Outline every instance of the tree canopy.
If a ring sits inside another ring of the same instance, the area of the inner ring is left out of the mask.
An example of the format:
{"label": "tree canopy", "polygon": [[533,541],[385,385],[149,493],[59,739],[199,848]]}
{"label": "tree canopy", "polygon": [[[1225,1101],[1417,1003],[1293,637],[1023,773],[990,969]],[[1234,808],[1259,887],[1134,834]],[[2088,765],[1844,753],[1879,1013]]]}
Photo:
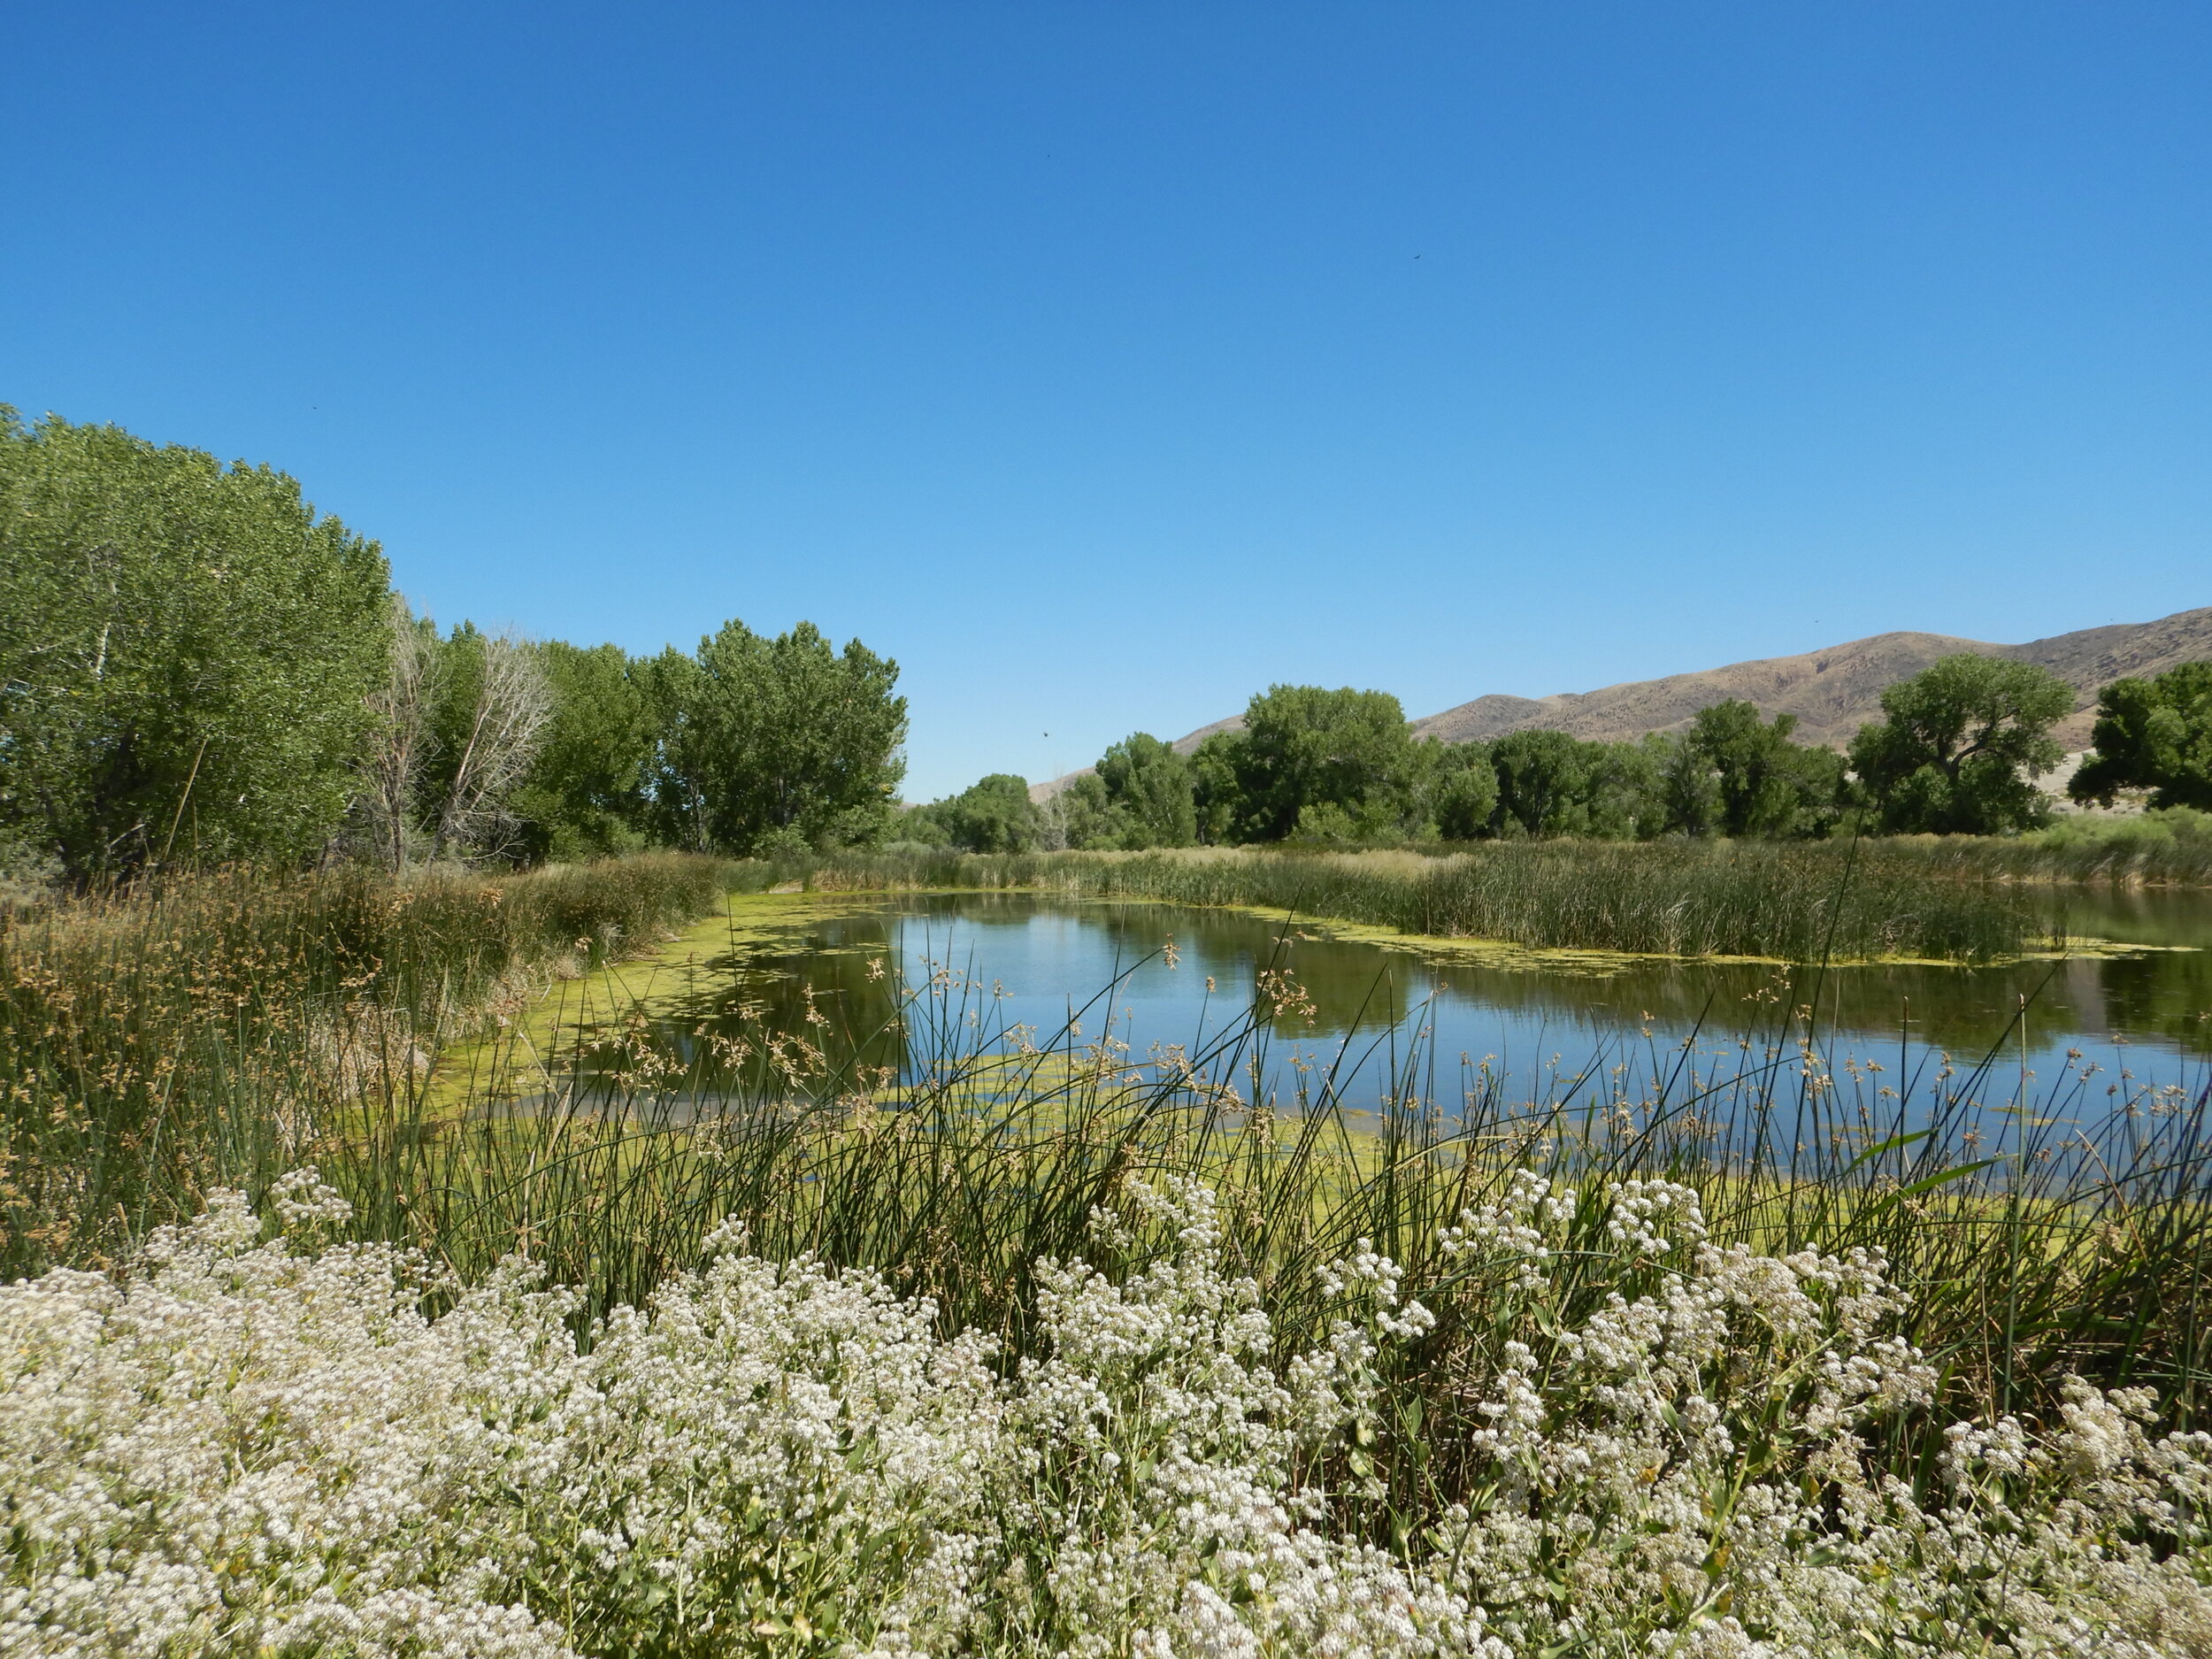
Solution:
{"label": "tree canopy", "polygon": [[2075,801],[2110,805],[2120,789],[2152,790],[2149,804],[2155,808],[2183,806],[2212,810],[2212,661],[2185,664],[2151,679],[2123,678],[2105,687],[2100,695],[2098,718],[2093,729],[2093,749],[2069,783],[2069,794]]}
{"label": "tree canopy", "polygon": [[1191,764],[1168,743],[1141,731],[1109,748],[1098,764],[1097,776],[1108,805],[1122,816],[1117,829],[1118,845],[1131,850],[1192,845],[1196,838],[1194,781]]}
{"label": "tree canopy", "polygon": [[770,640],[733,620],[702,641],[695,657],[665,650],[645,674],[659,733],[649,774],[656,821],[672,841],[706,849],[744,854],[777,847],[831,847],[879,839],[891,822],[906,730],[906,700],[895,693],[898,665],[852,640],[839,653],[810,622]]}
{"label": "tree canopy", "polygon": [[904,833],[976,853],[1010,853],[1032,851],[1038,846],[1039,812],[1029,798],[1027,781],[1016,774],[988,774],[958,795],[912,810],[901,828]]}
{"label": "tree canopy", "polygon": [[1678,827],[1693,831],[1706,826],[1685,820],[1709,813],[1710,826],[1729,837],[1784,838],[1818,832],[1838,806],[1844,770],[1842,759],[1832,750],[1801,745],[1791,740],[1797,717],[1786,712],[1766,723],[1755,703],[1733,698],[1699,710],[1681,744],[1682,751],[1709,782],[1709,789],[1685,781],[1682,804],[1671,810]]}
{"label": "tree canopy", "polygon": [[12,410],[0,409],[0,833],[47,849],[80,880],[173,859],[299,858],[319,849],[339,823],[357,785],[354,764],[372,718],[365,701],[384,678],[390,648],[387,565],[378,548],[306,503],[290,476],[178,446],[158,446],[111,426],[75,425],[50,417],[27,427]]}
{"label": "tree canopy", "polygon": [[2034,664],[1964,653],[1940,659],[1922,672],[1882,692],[1885,719],[1863,727],[1849,749],[1851,766],[1873,799],[1878,826],[1885,833],[1996,833],[2032,827],[2048,813],[2031,779],[2055,765],[2063,752],[2048,736],[2049,728],[2072,709],[2073,691],[2065,681]]}

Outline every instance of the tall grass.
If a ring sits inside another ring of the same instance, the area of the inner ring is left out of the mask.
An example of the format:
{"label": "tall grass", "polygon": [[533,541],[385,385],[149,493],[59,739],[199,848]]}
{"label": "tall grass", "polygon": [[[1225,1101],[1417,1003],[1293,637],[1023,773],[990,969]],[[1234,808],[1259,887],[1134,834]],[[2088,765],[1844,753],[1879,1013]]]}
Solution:
{"label": "tall grass", "polygon": [[[901,1078],[826,1057],[867,1051],[866,1033],[825,1043],[768,1087],[640,1066],[650,1087],[561,1090],[515,1108],[489,1094],[465,1115],[389,1088],[317,1156],[372,1236],[407,1240],[472,1278],[518,1247],[588,1292],[580,1323],[697,1263],[707,1235],[738,1222],[760,1253],[879,1268],[901,1294],[933,1298],[945,1327],[992,1331],[1012,1356],[1033,1351],[1036,1260],[1096,1251],[1091,1217],[1135,1184],[1194,1175],[1218,1189],[1239,1267],[1256,1279],[1286,1348],[1324,1340],[1333,1316],[1320,1270],[1369,1241],[1407,1269],[1406,1288],[1440,1317],[1389,1376],[1390,1411],[1363,1451],[1388,1487],[1358,1524],[1401,1540],[1464,1494],[1487,1423],[1459,1379],[1490,1373],[1510,1342],[1545,1343],[1531,1310],[1470,1279],[1449,1252],[1449,1228],[1502,1198],[1517,1171],[1534,1171],[1580,1195],[1546,1305],[1579,1318],[1600,1304],[1608,1286],[1577,1276],[1601,1255],[1615,1185],[1665,1179],[1701,1189],[1716,1247],[1882,1252],[1914,1302],[1907,1334],[1942,1371],[1945,1408],[1881,1448],[1900,1476],[1923,1481],[1939,1447],[1936,1427],[1960,1416],[2051,1412],[2066,1376],[2156,1387],[2180,1421],[2200,1421],[2212,1374],[2212,1153],[2204,1136],[2207,1096],[2139,1087],[2096,1129],[2106,1099],[2079,1075],[2024,1105],[2005,1056],[1961,1069],[1906,1053],[1899,1071],[1830,1068],[1808,1012],[1819,1000],[1812,972],[1738,1035],[1745,1062],[1716,1079],[1676,1049],[1601,1056],[1536,1099],[1512,1093],[1489,1071],[1440,1074],[1432,1055],[1379,1030],[1376,1070],[1304,1074],[1279,1065],[1279,1033],[1297,1031],[1298,987],[1270,969],[1256,1004],[1231,1009],[1185,1048],[1134,1061],[1102,1025],[1114,985],[1048,1041],[993,1027],[989,991],[945,970],[904,993],[900,1018],[910,1057]],[[531,1061],[582,1077],[583,1053]],[[1132,1240],[1132,1263],[1160,1241]]]}
{"label": "tall grass", "polygon": [[763,867],[759,880],[803,879],[818,887],[917,886],[1021,887],[1075,896],[1156,899],[1197,905],[1250,905],[1425,934],[1479,937],[1530,946],[1687,956],[1730,955],[1810,961],[1891,956],[1978,961],[2018,952],[2036,931],[2031,911],[2013,895],[1953,879],[1917,860],[1894,860],[1846,843],[1618,843],[1556,841],[1492,843],[1439,856],[1404,853],[1311,854],[1250,850],[1141,854],[847,855]]}
{"label": "tall grass", "polygon": [[342,1103],[412,1075],[440,1046],[539,991],[555,972],[572,972],[705,911],[720,896],[722,865],[710,860],[667,855],[498,879],[434,872],[399,884],[358,869],[288,876],[243,871],[180,879],[114,896],[46,904],[0,923],[0,1272],[106,1260],[146,1225],[196,1213],[211,1187],[272,1167],[321,1138]]}
{"label": "tall grass", "polygon": [[[725,884],[780,886],[792,869],[667,857],[489,882],[444,877],[397,887],[358,874],[211,879],[19,919],[0,936],[0,1089],[5,1089],[5,1271],[108,1262],[150,1225],[195,1212],[215,1185],[264,1188],[288,1167],[311,1161],[351,1199],[361,1233],[413,1243],[471,1279],[518,1248],[585,1292],[579,1323],[695,1263],[714,1230],[741,1222],[758,1251],[879,1268],[900,1292],[933,1296],[946,1326],[989,1329],[1018,1356],[1035,1340],[1034,1262],[1084,1249],[1094,1210],[1139,1182],[1194,1174],[1219,1188],[1236,1257],[1262,1286],[1284,1342],[1311,1344],[1332,1317],[1318,1272],[1365,1239],[1399,1261],[1440,1323],[1393,1363],[1389,1416],[1360,1450],[1388,1493],[1356,1519],[1384,1537],[1425,1524],[1468,1479],[1479,1422],[1462,1386],[1513,1341],[1541,1342],[1527,1311],[1470,1286],[1446,1248],[1449,1229],[1530,1168],[1577,1190],[1576,1236],[1594,1240],[1609,1223],[1610,1184],[1666,1178],[1701,1188],[1717,1244],[1883,1249],[1915,1302],[1909,1336],[1940,1363],[1955,1410],[2047,1410],[2064,1375],[2156,1385],[2185,1422],[2202,1418],[2212,1356],[2205,1319],[2212,1253],[2212,1156],[2204,1082],[2108,1101],[2078,1076],[2029,1099],[2000,1056],[1964,1071],[1906,1052],[1889,1071],[1831,1068],[1808,1010],[1819,1007],[1818,968],[1806,968],[1733,1039],[1740,1061],[1717,1077],[1682,1051],[1605,1052],[1533,1097],[1479,1070],[1455,1074],[1398,1029],[1374,1031],[1371,1065],[1302,1073],[1279,1046],[1299,1030],[1302,994],[1276,966],[1254,1002],[1217,1009],[1181,1049],[1133,1057],[1113,1041],[1111,985],[1054,1037],[999,1028],[990,992],[944,970],[900,996],[899,1071],[866,1071],[870,1033],[821,1033],[769,1071],[672,1076],[641,1009],[630,1082],[513,1100],[433,1095],[419,1062],[435,1042],[491,1025],[560,975],[709,908]],[[1798,938],[1851,937],[1844,858],[1585,849],[1407,867],[1328,857],[815,861],[816,883],[988,881],[1346,913],[1431,933],[1522,916],[1607,918],[1604,903],[1571,892],[1574,872],[1687,870],[1670,939],[1720,940],[1729,914],[1786,919],[1753,889],[1763,870],[1813,911]],[[1908,1425],[1884,1450],[1901,1474],[1925,1476],[1933,1442]],[[534,1055],[539,1071],[575,1078],[604,1056]],[[1579,1256],[1570,1248],[1555,1269],[1573,1308]]]}
{"label": "tall grass", "polygon": [[1900,837],[1881,842],[1883,857],[1901,866],[1915,864],[1933,873],[1969,879],[2114,883],[2131,886],[2212,887],[2212,813],[2175,807],[2124,818],[2064,818],[2045,829],[2016,837]]}

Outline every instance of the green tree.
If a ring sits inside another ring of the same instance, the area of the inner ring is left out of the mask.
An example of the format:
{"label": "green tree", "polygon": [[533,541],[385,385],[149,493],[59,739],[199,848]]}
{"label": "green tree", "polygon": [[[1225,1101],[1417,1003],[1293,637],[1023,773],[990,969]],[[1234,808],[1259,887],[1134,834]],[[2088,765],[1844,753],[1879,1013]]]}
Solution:
{"label": "green tree", "polygon": [[959,795],[921,810],[932,813],[949,843],[964,850],[980,853],[1016,853],[1034,850],[1038,844],[1038,810],[1030,799],[1025,780],[1013,774],[990,774]]}
{"label": "green tree", "polygon": [[612,643],[586,649],[557,640],[537,647],[537,657],[552,696],[551,713],[529,772],[512,800],[513,810],[525,825],[525,843],[533,859],[572,860],[629,850],[643,844],[644,784],[652,756],[654,732],[651,707],[641,676],[626,654]]}
{"label": "green tree", "polygon": [[388,672],[388,571],[380,549],[304,502],[296,480],[266,466],[224,465],[201,450],[150,443],[112,426],[75,426],[51,417],[27,428],[12,410],[0,409],[0,839],[19,839],[55,856],[79,881],[167,860],[296,859],[319,851],[339,825],[358,779],[352,764],[373,718],[366,702]]}
{"label": "green tree", "polygon": [[1224,845],[1236,842],[1246,810],[1240,762],[1244,749],[1241,733],[1216,732],[1202,739],[1190,758],[1197,839],[1203,845]]}
{"label": "green tree", "polygon": [[1962,653],[1941,659],[1913,678],[1886,688],[1881,696],[1886,719],[1863,726],[1849,749],[1850,765],[1872,798],[1879,827],[1886,833],[1998,833],[2033,826],[2048,811],[2031,779],[2055,765],[2062,752],[2048,735],[2050,726],[2071,710],[2073,693],[2066,682],[2034,664]]}
{"label": "green tree", "polygon": [[2124,678],[2104,687],[2100,695],[2098,718],[2093,729],[2093,749],[2069,783],[2069,795],[2077,801],[2110,805],[2119,789],[2143,788],[2154,791],[2149,803],[2154,808],[2185,806],[2212,810],[2212,661],[2185,664],[2151,679]]}
{"label": "green tree", "polygon": [[1228,749],[1241,804],[1237,836],[1247,841],[1280,841],[1294,833],[1307,808],[1337,808],[1360,840],[1402,833],[1416,805],[1413,787],[1418,764],[1412,736],[1396,697],[1383,692],[1279,685],[1250,700],[1244,727]]}
{"label": "green tree", "polygon": [[1496,780],[1496,800],[1493,816],[1494,834],[1537,838],[1583,833],[1587,827],[1594,748],[1563,732],[1527,729],[1501,736],[1489,745],[1489,757]]}
{"label": "green tree", "polygon": [[696,658],[671,645],[635,667],[653,735],[646,769],[645,818],[649,839],[659,844],[704,853],[714,847],[714,827],[706,792],[719,764],[714,749],[714,730],[700,713],[707,695],[704,675]]}
{"label": "green tree", "polygon": [[1467,841],[1491,834],[1498,796],[1498,779],[1486,746],[1479,743],[1444,744],[1430,739],[1420,745],[1428,760],[1427,787],[1429,815],[1440,836],[1447,841]]}
{"label": "green tree", "polygon": [[1718,774],[1708,757],[1684,734],[1652,733],[1647,738],[1655,763],[1660,806],[1666,830],[1689,835],[1702,835],[1717,832],[1722,824],[1723,806]]}
{"label": "green tree", "polygon": [[1586,781],[1580,803],[1581,824],[1571,832],[1595,839],[1616,840],[1651,839],[1663,830],[1665,818],[1656,755],[1642,742],[1588,742],[1585,744]]}
{"label": "green tree", "polygon": [[1753,703],[1736,698],[1699,710],[1681,745],[1686,764],[1703,766],[1705,787],[1670,774],[1662,788],[1669,795],[1671,826],[1695,833],[1710,826],[1731,837],[1789,838],[1822,833],[1832,818],[1842,780],[1843,761],[1835,752],[1792,741],[1797,717],[1786,712],[1766,723]]}
{"label": "green tree", "polygon": [[703,641],[695,658],[667,650],[643,674],[657,730],[650,775],[654,821],[675,844],[744,854],[775,847],[868,844],[880,839],[894,822],[894,792],[902,772],[907,702],[894,693],[898,666],[851,640],[840,654],[810,623],[771,640],[733,620]]}
{"label": "green tree", "polygon": [[1197,838],[1195,781],[1192,765],[1167,742],[1140,731],[1109,748],[1095,769],[1106,803],[1124,815],[1116,844],[1133,850],[1193,845]]}

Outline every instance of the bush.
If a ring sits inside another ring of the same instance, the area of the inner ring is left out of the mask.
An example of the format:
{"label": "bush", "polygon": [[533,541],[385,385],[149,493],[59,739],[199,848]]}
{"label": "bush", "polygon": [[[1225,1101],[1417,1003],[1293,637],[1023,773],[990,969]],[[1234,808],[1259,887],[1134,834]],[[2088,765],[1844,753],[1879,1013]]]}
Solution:
{"label": "bush", "polygon": [[[1710,1246],[1695,1191],[1667,1181],[1615,1184],[1594,1202],[1527,1172],[1451,1236],[1460,1270],[1441,1294],[1517,1301],[1553,1335],[1540,1347],[1509,1341],[1463,1384],[1485,1417],[1480,1482],[1423,1534],[1379,1548],[1361,1525],[1386,1369],[1435,1324],[1392,1261],[1364,1242],[1319,1274],[1335,1313],[1325,1340],[1281,1352],[1257,1286],[1233,1272],[1214,1194],[1199,1182],[1134,1189],[1094,1220],[1097,1264],[1040,1262],[1041,1351],[1008,1372],[976,1334],[938,1335],[928,1303],[901,1301],[872,1273],[751,1256],[726,1233],[641,1308],[616,1308],[580,1347],[565,1321],[574,1300],[516,1261],[465,1286],[388,1245],[318,1246],[345,1205],[304,1171],[270,1191],[275,1240],[234,1193],[185,1229],[161,1229],[119,1274],[56,1273],[0,1291],[12,1584],[0,1618],[10,1649],[471,1655],[981,1653],[1780,1654],[2200,1651],[2212,1632],[2206,1571],[2212,1436],[2154,1434],[2149,1394],[2071,1384],[2055,1420],[1955,1423],[1925,1498],[1870,1468],[1865,1440],[1929,1400],[1933,1372],[1891,1329],[1901,1304],[1878,1257]],[[1578,1256],[1602,1300],[1569,1301],[1551,1264],[1578,1214],[1597,1214],[1605,1242]]]}

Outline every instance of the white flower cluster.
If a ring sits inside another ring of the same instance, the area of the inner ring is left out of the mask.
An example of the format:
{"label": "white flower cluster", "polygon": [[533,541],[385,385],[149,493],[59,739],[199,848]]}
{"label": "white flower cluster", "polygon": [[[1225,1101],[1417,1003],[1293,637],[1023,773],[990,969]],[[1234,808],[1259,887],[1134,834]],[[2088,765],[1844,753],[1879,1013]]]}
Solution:
{"label": "white flower cluster", "polygon": [[[1303,1463],[1359,1403],[1375,1333],[1359,1331],[1280,1380],[1264,1364],[1272,1337],[1252,1283],[1224,1278],[1212,1193],[1190,1184],[1143,1200],[1177,1240],[1171,1257],[1120,1286],[1080,1264],[1041,1264],[1047,1356],[1002,1379],[982,1338],[937,1339],[930,1305],[897,1299],[876,1276],[729,1254],[605,1321],[581,1351],[567,1328],[573,1296],[541,1287],[518,1262],[466,1288],[389,1247],[269,1241],[242,1197],[222,1194],[196,1225],[156,1234],[126,1275],[57,1274],[1,1289],[0,1471],[10,1506],[0,1586],[0,1654],[348,1654],[515,1659],[591,1651],[901,1653],[982,1647],[1071,1653],[1484,1652],[1479,1617],[1433,1576],[1331,1532]],[[272,1193],[272,1214],[309,1230],[338,1217],[335,1197],[307,1173]]]}
{"label": "white flower cluster", "polygon": [[[591,1653],[1133,1655],[1628,1654],[2083,1653],[2121,1658],[2212,1652],[2212,1599],[2205,1590],[2212,1440],[2152,1433],[2149,1396],[2072,1386],[2058,1424],[1960,1425],[1945,1442],[1938,1501],[1872,1474],[1862,1432],[1929,1396],[1928,1367],[1884,1331],[1900,1304],[1875,1256],[1766,1256],[1703,1242],[1694,1194],[1660,1183],[1609,1193],[1623,1232],[1566,1294],[1477,1380],[1479,1488],[1402,1555],[1342,1533],[1337,1504],[1381,1492],[1363,1456],[1384,1345],[1432,1327],[1394,1263],[1364,1243],[1323,1276],[1341,1312],[1320,1346],[1281,1361],[1255,1283],[1229,1274],[1215,1194],[1194,1181],[1134,1194],[1133,1231],[1173,1240],[1164,1257],[1118,1284],[1081,1263],[1038,1264],[1040,1354],[1006,1375],[981,1337],[940,1338],[930,1305],[897,1298],[876,1275],[749,1257],[733,1232],[710,1264],[572,1340],[573,1300],[517,1262],[466,1287],[390,1247],[314,1243],[343,1207],[309,1171],[271,1193],[279,1238],[234,1194],[188,1228],[160,1232],[122,1274],[58,1273],[0,1289],[1,1655],[340,1655],[506,1659]],[[1560,1262],[1575,1200],[1526,1175],[1494,1210],[1464,1217],[1454,1249]],[[1320,1471],[1348,1466],[1359,1487],[1331,1494]]]}
{"label": "white flower cluster", "polygon": [[1463,1213],[1458,1225],[1446,1229],[1440,1244],[1447,1260],[1486,1249],[1512,1259],[1515,1287],[1525,1291],[1539,1291],[1544,1285],[1544,1265],[1552,1255],[1548,1232],[1568,1221],[1574,1215],[1577,1195],[1571,1188],[1555,1189],[1552,1182],[1526,1170],[1514,1171],[1507,1191],[1497,1202]]}
{"label": "white flower cluster", "polygon": [[[1709,1244],[1696,1194],[1671,1183],[1627,1183],[1609,1188],[1613,1258],[1592,1276],[1598,1305],[1570,1325],[1550,1310],[1546,1354],[1512,1340],[1477,1408],[1491,1480],[1480,1501],[1456,1505],[1437,1535],[1454,1584],[1517,1652],[1623,1651],[1775,1659],[1847,1654],[2085,1653],[2122,1656],[2212,1653],[2211,1436],[2148,1437],[2155,1402],[2140,1390],[2107,1395],[2075,1380],[2055,1431],[2039,1438],[2016,1419],[1954,1427],[1940,1461],[1950,1502],[1929,1509],[1904,1483],[1873,1474],[1863,1430],[1931,1401],[1935,1376],[1918,1353],[1883,1330],[1904,1306],[1877,1253],[1766,1255]],[[1462,1223],[1461,1251],[1482,1238],[1534,1257],[1564,1210],[1524,1224],[1481,1216]],[[1508,1202],[1514,1214],[1534,1218],[1539,1185],[1531,1177]]]}

